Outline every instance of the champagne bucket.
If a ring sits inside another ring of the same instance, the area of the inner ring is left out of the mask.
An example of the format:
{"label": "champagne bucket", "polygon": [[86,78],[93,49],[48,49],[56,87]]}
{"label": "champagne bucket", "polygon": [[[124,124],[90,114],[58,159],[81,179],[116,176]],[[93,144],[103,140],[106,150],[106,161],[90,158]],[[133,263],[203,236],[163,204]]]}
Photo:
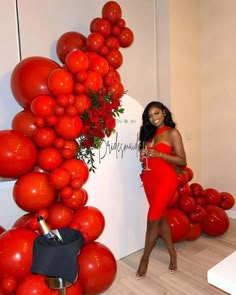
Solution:
{"label": "champagne bucket", "polygon": [[33,245],[33,256],[31,268],[31,272],[37,274],[41,274],[45,276],[45,280],[48,286],[52,289],[58,289],[60,295],[66,294],[66,288],[71,285],[77,280],[78,274],[78,268],[77,255],[79,254],[80,250],[84,243],[84,238],[82,234],[78,231],[74,229],[68,228],[63,229],[58,229],[59,233],[63,240],[63,243],[53,240],[48,240],[43,236],[39,236],[35,238]]}

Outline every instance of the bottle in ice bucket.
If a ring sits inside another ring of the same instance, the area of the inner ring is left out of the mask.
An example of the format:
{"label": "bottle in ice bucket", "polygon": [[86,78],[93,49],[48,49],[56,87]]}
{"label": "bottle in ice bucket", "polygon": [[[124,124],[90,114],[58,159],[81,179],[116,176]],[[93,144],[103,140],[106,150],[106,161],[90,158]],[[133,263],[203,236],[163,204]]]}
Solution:
{"label": "bottle in ice bucket", "polygon": [[46,222],[42,216],[38,216],[37,219],[38,222],[41,230],[44,237],[49,240],[53,240],[58,242],[63,243],[63,240],[58,230],[50,230]]}

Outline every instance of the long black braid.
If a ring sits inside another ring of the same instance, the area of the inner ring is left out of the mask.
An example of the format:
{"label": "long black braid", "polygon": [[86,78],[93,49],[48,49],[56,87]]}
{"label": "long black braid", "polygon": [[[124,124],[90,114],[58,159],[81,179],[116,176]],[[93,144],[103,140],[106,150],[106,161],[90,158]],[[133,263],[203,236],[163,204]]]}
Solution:
{"label": "long black braid", "polygon": [[151,107],[156,107],[160,109],[165,112],[165,117],[164,122],[166,126],[171,126],[169,127],[175,128],[176,124],[172,119],[172,115],[170,111],[165,105],[160,102],[156,101],[151,101],[146,107],[142,115],[142,126],[140,127],[139,140],[140,140],[139,145],[139,149],[142,149],[146,141],[150,140],[154,136],[157,129],[154,125],[150,123],[149,118],[149,111]]}

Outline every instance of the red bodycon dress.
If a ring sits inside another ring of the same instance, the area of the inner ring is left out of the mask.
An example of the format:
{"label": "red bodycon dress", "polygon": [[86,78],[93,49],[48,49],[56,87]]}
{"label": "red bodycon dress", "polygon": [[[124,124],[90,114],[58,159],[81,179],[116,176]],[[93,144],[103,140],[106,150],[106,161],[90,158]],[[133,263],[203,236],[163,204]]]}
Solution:
{"label": "red bodycon dress", "polygon": [[[169,202],[176,191],[178,186],[178,177],[173,165],[169,163],[163,159],[158,157],[148,158],[148,166],[150,170],[144,170],[142,176],[143,184],[146,196],[149,204],[148,217],[149,220],[158,220],[167,214],[166,212]],[[168,154],[172,154],[172,147],[164,143],[159,143],[152,148],[162,153]],[[158,131],[164,131],[168,128],[164,128]]]}

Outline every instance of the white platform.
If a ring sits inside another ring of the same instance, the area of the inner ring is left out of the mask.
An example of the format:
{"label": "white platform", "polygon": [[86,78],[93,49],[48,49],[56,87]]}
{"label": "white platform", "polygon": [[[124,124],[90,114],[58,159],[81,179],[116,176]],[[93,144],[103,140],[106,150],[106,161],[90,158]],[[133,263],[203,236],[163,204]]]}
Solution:
{"label": "white platform", "polygon": [[217,264],[207,272],[207,279],[210,284],[232,295],[236,295],[236,251]]}

